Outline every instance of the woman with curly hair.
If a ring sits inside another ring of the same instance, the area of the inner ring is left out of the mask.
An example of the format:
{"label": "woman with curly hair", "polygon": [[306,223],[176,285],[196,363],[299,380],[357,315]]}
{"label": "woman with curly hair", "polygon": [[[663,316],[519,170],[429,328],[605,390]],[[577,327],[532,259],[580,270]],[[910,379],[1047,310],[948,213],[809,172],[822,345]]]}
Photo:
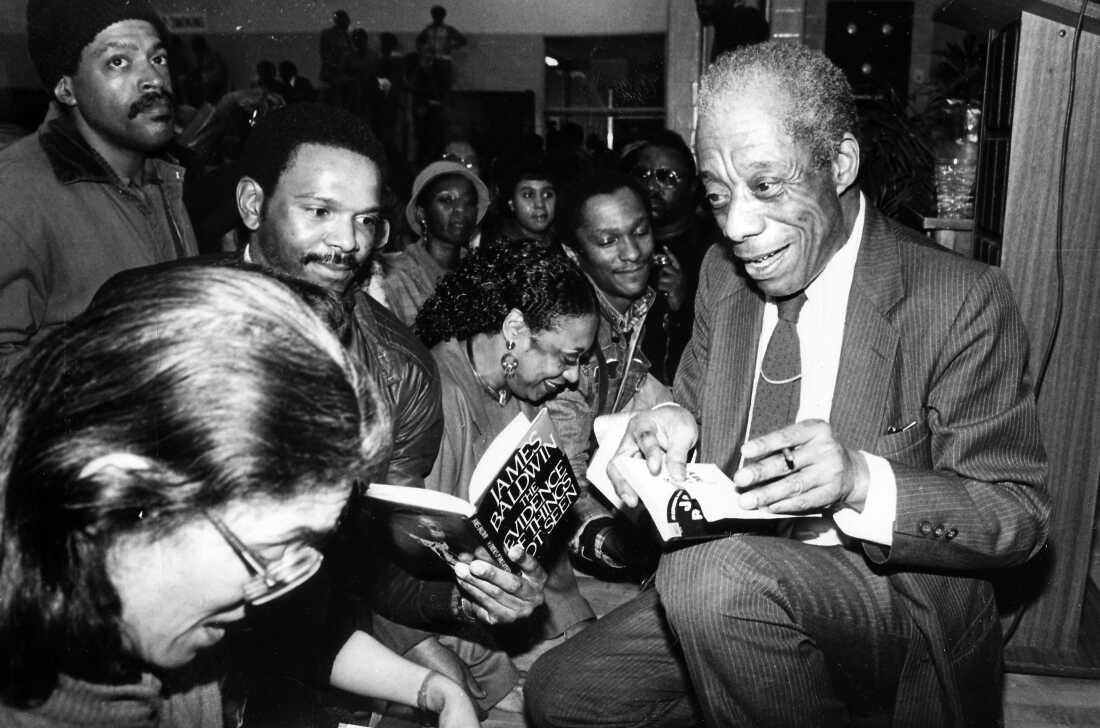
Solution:
{"label": "woman with curly hair", "polygon": [[[416,320],[416,332],[431,349],[440,372],[443,396],[444,432],[438,457],[425,485],[468,499],[468,484],[475,466],[495,436],[520,412],[533,417],[539,405],[577,382],[581,362],[593,343],[597,326],[597,302],[589,282],[577,266],[560,253],[529,241],[485,250],[465,260],[457,270],[441,280],[435,294],[425,303]],[[548,616],[540,626],[545,637],[569,634],[595,616],[579,591],[564,550],[547,555],[549,575],[537,564],[518,575],[494,575],[523,581],[504,586],[514,592],[518,617],[545,598]],[[480,579],[490,566],[479,561],[472,564],[481,574],[459,569],[460,585],[469,591],[495,586]],[[470,603],[470,616],[492,624],[481,608]]]}

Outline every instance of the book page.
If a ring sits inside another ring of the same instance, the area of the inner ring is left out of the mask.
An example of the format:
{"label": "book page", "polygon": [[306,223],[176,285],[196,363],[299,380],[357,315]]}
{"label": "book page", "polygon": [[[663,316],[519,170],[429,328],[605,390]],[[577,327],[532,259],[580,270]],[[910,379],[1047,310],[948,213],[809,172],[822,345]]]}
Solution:
{"label": "book page", "polygon": [[606,415],[596,417],[592,427],[598,443],[597,448],[591,459],[585,474],[587,479],[608,501],[614,508],[621,509],[623,504],[606,473],[607,467],[622,441],[631,418],[632,413],[625,412],[616,414]]}
{"label": "book page", "polygon": [[365,493],[368,498],[386,502],[407,505],[423,509],[454,513],[463,516],[471,516],[475,511],[473,505],[451,494],[416,487],[371,483]]}
{"label": "book page", "polygon": [[[615,460],[616,466],[643,500],[655,520],[668,511],[669,499],[678,490],[683,490],[696,501],[703,517],[708,521],[731,519],[763,520],[802,517],[801,515],[773,513],[762,509],[745,509],[740,506],[738,500],[739,493],[729,478],[713,463],[687,463],[687,477],[681,482],[675,482],[663,471],[657,475],[651,475],[642,458],[628,458],[622,457]],[[651,502],[658,508],[655,512]]]}
{"label": "book page", "polygon": [[531,421],[521,412],[494,438],[477,464],[471,476],[468,490],[470,502],[476,504],[510,457],[531,426]]}

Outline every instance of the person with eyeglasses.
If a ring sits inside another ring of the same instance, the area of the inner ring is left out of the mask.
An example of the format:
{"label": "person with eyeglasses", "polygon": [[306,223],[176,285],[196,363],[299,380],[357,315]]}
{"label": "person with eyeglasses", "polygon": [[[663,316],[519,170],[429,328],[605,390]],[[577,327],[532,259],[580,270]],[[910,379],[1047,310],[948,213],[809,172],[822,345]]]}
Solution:
{"label": "person with eyeglasses", "polygon": [[463,139],[451,139],[444,144],[440,159],[460,163],[476,175],[481,176],[480,157],[477,150],[471,142]]}
{"label": "person with eyeglasses", "polygon": [[655,239],[661,253],[659,265],[655,267],[652,284],[661,295],[649,312],[642,348],[651,362],[653,374],[664,384],[671,386],[682,354],[691,336],[694,313],[694,299],[703,258],[710,246],[722,238],[709,212],[699,211],[700,191],[693,154],[681,137],[671,130],[663,130],[648,137],[624,157],[621,168],[631,174],[644,185]]}
{"label": "person with eyeglasses", "polygon": [[[0,698],[0,724],[12,728],[60,728],[79,725],[173,728],[220,728],[224,723],[218,645],[261,605],[280,599],[315,575],[322,562],[322,548],[344,515],[355,480],[376,469],[388,450],[388,413],[327,325],[282,283],[257,271],[192,264],[163,269],[100,292],[85,313],[35,343],[6,379],[0,398]],[[381,696],[445,713],[440,723],[473,727],[477,722],[458,685],[385,651],[376,651],[374,686]]]}

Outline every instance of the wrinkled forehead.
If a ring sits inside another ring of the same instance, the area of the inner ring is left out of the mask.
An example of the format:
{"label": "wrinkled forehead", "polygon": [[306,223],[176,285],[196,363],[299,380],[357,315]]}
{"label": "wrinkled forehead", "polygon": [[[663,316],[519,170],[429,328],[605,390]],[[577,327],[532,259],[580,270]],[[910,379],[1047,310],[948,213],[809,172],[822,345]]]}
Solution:
{"label": "wrinkled forehead", "polygon": [[730,171],[731,164],[744,174],[749,166],[764,164],[782,166],[791,163],[803,162],[809,157],[809,150],[792,136],[785,122],[789,114],[788,100],[772,98],[764,94],[747,90],[728,93],[723,104],[709,106],[706,113],[700,116],[696,146],[700,174],[705,177],[719,170]]}
{"label": "wrinkled forehead", "polygon": [[743,81],[713,92],[708,103],[700,114],[698,126],[701,132],[710,130],[719,125],[732,115],[741,118],[755,118],[762,124],[784,128],[784,121],[794,113],[794,98],[771,76],[745,76]]}

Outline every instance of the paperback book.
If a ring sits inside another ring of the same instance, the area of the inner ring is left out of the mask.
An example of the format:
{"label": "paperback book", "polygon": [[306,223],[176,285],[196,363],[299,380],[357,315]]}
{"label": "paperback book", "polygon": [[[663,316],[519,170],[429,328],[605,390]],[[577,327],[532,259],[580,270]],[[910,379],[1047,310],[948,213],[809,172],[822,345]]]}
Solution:
{"label": "paperback book", "polygon": [[506,555],[512,545],[521,544],[525,552],[539,559],[557,528],[579,496],[579,486],[547,411],[543,408],[532,421],[521,413],[495,438],[475,468],[469,485],[470,501],[446,493],[420,488],[372,483],[365,492],[378,529],[384,529],[395,556],[407,570],[425,578],[449,578],[460,553],[470,553],[482,545],[501,569],[518,570]]}

